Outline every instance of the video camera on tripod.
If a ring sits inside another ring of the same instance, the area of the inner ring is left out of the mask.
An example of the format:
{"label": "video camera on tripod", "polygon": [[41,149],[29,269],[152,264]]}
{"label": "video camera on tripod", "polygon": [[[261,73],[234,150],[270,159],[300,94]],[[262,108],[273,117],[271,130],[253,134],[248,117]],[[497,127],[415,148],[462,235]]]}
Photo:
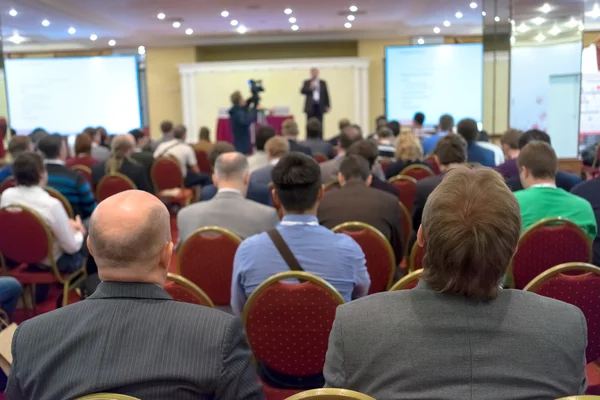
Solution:
{"label": "video camera on tripod", "polygon": [[252,80],[252,79],[248,81],[248,83],[249,84],[252,95],[248,100],[247,102],[249,106],[253,103],[255,108],[259,106],[261,99],[259,93],[264,92],[265,90],[262,85],[262,80]]}

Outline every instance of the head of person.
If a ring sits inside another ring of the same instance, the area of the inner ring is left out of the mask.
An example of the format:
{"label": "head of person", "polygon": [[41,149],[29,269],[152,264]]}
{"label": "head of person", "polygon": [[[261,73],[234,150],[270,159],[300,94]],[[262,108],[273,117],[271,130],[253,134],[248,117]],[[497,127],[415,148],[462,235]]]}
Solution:
{"label": "head of person", "polygon": [[203,126],[203,127],[200,128],[199,133],[199,141],[205,141],[210,142],[210,131],[208,127]]}
{"label": "head of person", "polygon": [[357,155],[350,155],[352,156],[347,156],[342,160],[338,174],[338,180],[342,187],[349,183],[356,182],[363,182],[368,186],[370,186],[372,181],[371,169],[367,160],[361,156]]}
{"label": "head of person", "polygon": [[65,143],[62,138],[59,134],[50,134],[41,139],[38,144],[38,148],[46,160],[65,160],[67,154],[66,147]]}
{"label": "head of person", "polygon": [[284,120],[281,127],[281,132],[284,137],[292,138],[296,138],[298,136],[299,132],[298,125],[292,118]]}
{"label": "head of person", "polygon": [[479,136],[479,130],[476,122],[472,119],[463,119],[458,123],[457,128],[457,133],[463,137],[468,143],[472,143],[477,141]]}
{"label": "head of person", "polygon": [[118,173],[125,159],[131,156],[135,148],[135,140],[133,136],[129,134],[115,136],[111,143],[111,157],[106,161],[105,168],[105,172],[108,174],[113,174]]}
{"label": "head of person", "polygon": [[107,130],[103,127],[101,126],[96,128],[96,134],[99,135],[99,141],[98,143],[104,146],[108,145],[110,141],[109,139]]}
{"label": "head of person", "polygon": [[344,118],[340,120],[339,119],[338,125],[340,133],[346,126],[352,125],[349,119],[345,118]]}
{"label": "head of person", "polygon": [[483,142],[489,143],[489,135],[486,130],[482,130],[480,131],[479,132],[478,141]]}
{"label": "head of person", "polygon": [[29,151],[33,151],[33,144],[28,136],[12,136],[10,141],[8,145],[8,151],[14,160],[19,154]]}
{"label": "head of person", "polygon": [[463,164],[467,162],[467,143],[461,135],[451,134],[440,138],[434,150],[434,155],[442,171],[444,171],[458,164]]}
{"label": "head of person", "polygon": [[136,146],[136,147],[141,149],[145,148],[150,144],[150,140],[149,136],[145,135],[143,131],[139,129],[134,129],[128,132],[130,133],[128,134],[132,135],[135,140]]}
{"label": "head of person", "polygon": [[388,122],[386,116],[382,115],[376,118],[376,131],[384,127],[387,127]]}
{"label": "head of person", "polygon": [[419,140],[413,133],[409,133],[407,134],[403,134],[398,137],[396,143],[396,149],[395,156],[397,160],[406,162],[413,161],[421,161],[424,155],[423,153],[423,149]]}
{"label": "head of person", "polygon": [[266,125],[262,125],[264,126],[260,126],[256,132],[255,143],[257,151],[265,151],[265,146],[267,141],[272,138],[276,136],[276,133],[273,127]]}
{"label": "head of person", "polygon": [[518,130],[514,129],[508,129],[502,136],[500,140],[501,146],[506,159],[513,159],[517,157],[519,153],[520,149],[519,144],[520,137],[522,136],[522,132]]}
{"label": "head of person", "polygon": [[311,79],[318,79],[319,77],[319,70],[317,68],[313,67],[312,69],[311,67],[310,73]]}
{"label": "head of person", "polygon": [[176,139],[180,140],[185,141],[187,132],[187,130],[185,126],[181,124],[178,125],[177,124],[173,130],[173,137]]}
{"label": "head of person", "polygon": [[97,265],[99,276],[102,281],[135,282],[155,283],[161,286],[165,284],[173,248],[173,244],[171,239],[170,218],[167,208],[157,197],[146,192],[137,190],[129,190],[112,196],[106,199],[97,206],[90,219],[87,246]]}
{"label": "head of person", "polygon": [[48,132],[43,128],[40,127],[36,128],[28,135],[30,139],[34,146],[35,147],[41,138],[42,138],[47,135],[48,135]]}
{"label": "head of person", "polygon": [[81,157],[85,156],[89,156],[91,154],[92,144],[92,140],[90,136],[84,133],[77,135],[75,142],[74,149],[76,155]]}
{"label": "head of person", "polygon": [[454,119],[451,115],[445,114],[440,117],[438,125],[438,131],[445,132],[452,132],[454,127]]}
{"label": "head of person", "polygon": [[208,160],[211,167],[214,170],[217,158],[221,155],[227,153],[235,152],[236,150],[234,146],[230,142],[220,141],[213,145],[208,155]]}
{"label": "head of person", "polygon": [[378,130],[376,134],[377,141],[380,143],[392,143],[394,139],[394,136],[391,130],[387,126],[379,129]]}
{"label": "head of person", "polygon": [[354,125],[347,125],[342,131],[340,135],[339,142],[339,146],[342,151],[346,151],[357,141],[363,139],[360,130]]}
{"label": "head of person", "polygon": [[164,137],[165,136],[170,136],[173,130],[173,124],[171,121],[165,120],[160,125],[160,129]]}
{"label": "head of person", "polygon": [[313,158],[302,153],[294,152],[283,157],[272,170],[273,193],[274,201],[282,207],[285,214],[303,214],[316,215],[319,202],[323,195],[323,188],[321,182],[321,170],[319,166]]}
{"label": "head of person", "polygon": [[86,127],[82,132],[82,134],[85,134],[89,136],[94,144],[100,144],[101,140],[101,135],[98,133],[96,128],[90,127]]}
{"label": "head of person", "polygon": [[422,128],[425,120],[425,116],[424,113],[420,112],[416,112],[413,118],[413,127],[416,128]]}
{"label": "head of person", "polygon": [[394,120],[395,121],[390,121],[388,124],[388,128],[391,130],[394,136],[394,137],[398,137],[401,131],[401,125],[398,121]]}
{"label": "head of person", "polygon": [[558,167],[558,162],[556,154],[554,150],[548,143],[541,141],[532,141],[522,148],[517,159],[517,163],[519,170],[520,179],[522,186],[526,189],[536,184],[543,183],[555,184],[555,178]]}
{"label": "head of person", "polygon": [[288,141],[284,137],[276,136],[271,138],[267,141],[265,145],[265,149],[267,156],[269,160],[277,160],[282,158],[290,153],[290,145]]}
{"label": "head of person", "polygon": [[532,129],[527,131],[520,136],[519,141],[519,147],[521,150],[529,143],[533,141],[541,141],[551,145],[551,140],[549,135],[545,132],[536,129]]}
{"label": "head of person", "polygon": [[230,95],[230,100],[233,106],[240,106],[242,107],[246,105],[246,102],[242,95],[240,91],[236,91]]}
{"label": "head of person", "polygon": [[306,127],[306,132],[307,138],[316,139],[320,139],[322,136],[322,123],[315,117],[313,117],[308,119]]}
{"label": "head of person", "polygon": [[354,155],[359,156],[367,160],[370,170],[372,169],[379,155],[379,152],[376,144],[373,140],[362,139],[351,145],[346,154],[348,156],[352,156]]}
{"label": "head of person", "polygon": [[26,151],[19,154],[14,160],[12,168],[12,172],[17,184],[17,185],[30,187],[35,186],[45,186],[47,182],[47,172],[41,156],[35,152]]}
{"label": "head of person", "polygon": [[244,155],[238,152],[230,152],[220,155],[216,160],[213,175],[213,182],[216,187],[220,189],[228,188],[238,190],[244,196],[246,196],[250,177],[249,166],[247,159]]}
{"label": "head of person", "polygon": [[516,250],[521,231],[521,220],[518,202],[499,174],[488,168],[470,168],[463,166],[448,172],[441,183],[428,198],[424,209],[422,222],[417,235],[418,244],[424,248],[423,273],[421,279],[437,292],[464,296],[473,300],[488,301],[496,298],[509,263]]}

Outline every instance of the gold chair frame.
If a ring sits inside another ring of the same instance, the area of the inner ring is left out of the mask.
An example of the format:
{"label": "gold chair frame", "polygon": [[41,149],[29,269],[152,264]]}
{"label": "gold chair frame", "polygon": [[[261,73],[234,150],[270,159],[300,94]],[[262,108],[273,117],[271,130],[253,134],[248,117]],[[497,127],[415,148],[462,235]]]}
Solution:
{"label": "gold chair frame", "polygon": [[402,232],[407,234],[403,239],[404,241],[404,245],[403,256],[408,258],[409,254],[409,248],[410,242],[412,235],[413,229],[412,216],[410,212],[406,206],[399,200],[399,204],[403,214],[403,216],[408,222],[409,229],[408,232]]}
{"label": "gold chair frame", "polygon": [[77,399],[74,400],[143,400],[138,398],[130,396],[120,394],[104,393],[95,393],[97,394],[92,394],[77,398]]}
{"label": "gold chair frame", "polygon": [[583,395],[579,396],[571,396],[558,399],[555,400],[600,400],[600,396],[590,395]]}
{"label": "gold chair frame", "polygon": [[545,283],[559,274],[572,271],[580,271],[583,273],[594,273],[600,277],[600,267],[591,264],[578,262],[572,262],[570,263],[564,263],[556,266],[545,271],[532,280],[523,290],[525,291],[534,292],[538,289]]}
{"label": "gold chair frame", "polygon": [[123,180],[129,185],[130,185],[130,190],[135,190],[138,188],[135,184],[130,178],[123,174],[119,173],[112,173],[114,174],[106,175],[99,181],[97,186],[95,195],[97,200],[101,197],[99,195],[100,189],[107,180],[107,178],[112,177],[117,177]]}
{"label": "gold chair frame", "polygon": [[74,212],[72,206],[66,197],[61,193],[57,190],[47,185],[44,189],[53,197],[59,200],[63,206],[69,218],[72,219],[75,217]]}
{"label": "gold chair frame", "polygon": [[434,176],[436,175],[431,168],[425,165],[421,164],[413,164],[406,167],[401,171],[399,175],[402,175],[409,176],[405,174],[407,173],[405,172],[417,169],[422,169],[427,171],[430,175],[430,176]]}
{"label": "gold chair frame", "polygon": [[85,165],[79,164],[75,164],[70,167],[73,170],[78,171],[82,171],[87,173],[91,175],[92,171],[91,168]]}
{"label": "gold chair frame", "polygon": [[394,284],[389,290],[390,292],[394,291],[403,290],[406,286],[408,284],[414,281],[415,280],[419,280],[423,272],[423,269],[418,269],[418,270],[411,272],[407,275]]}
{"label": "gold chair frame", "polygon": [[199,287],[194,283],[188,279],[180,275],[169,272],[167,276],[167,280],[174,282],[186,288],[191,291],[194,295],[202,304],[208,306],[206,307],[215,308],[214,304],[208,295]]}
{"label": "gold chair frame", "polygon": [[317,389],[305,391],[294,395],[285,399],[286,400],[376,400],[375,398],[355,391],[344,389],[337,389],[329,388],[327,389]]}
{"label": "gold chair frame", "polygon": [[410,176],[400,174],[388,179],[388,183],[392,183],[398,180],[404,180],[411,181],[416,184],[418,181],[414,178]]}
{"label": "gold chair frame", "polygon": [[417,269],[415,269],[415,265],[417,254],[418,251],[420,246],[419,247],[418,241],[415,241],[411,249],[410,253],[407,267],[409,272],[413,272]]}

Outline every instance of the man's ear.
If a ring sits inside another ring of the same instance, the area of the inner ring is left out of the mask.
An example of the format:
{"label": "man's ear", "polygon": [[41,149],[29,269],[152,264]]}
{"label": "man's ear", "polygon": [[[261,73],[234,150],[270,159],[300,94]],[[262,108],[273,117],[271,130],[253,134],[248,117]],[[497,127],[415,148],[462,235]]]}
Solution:
{"label": "man's ear", "polygon": [[420,225],[417,234],[417,242],[420,247],[423,248],[425,247],[425,238],[422,225]]}
{"label": "man's ear", "polygon": [[87,247],[89,252],[89,255],[93,257],[93,252],[91,244],[90,236],[88,235],[86,242]]}
{"label": "man's ear", "polygon": [[168,272],[174,246],[172,242],[169,242],[164,245],[160,255],[159,266],[160,268],[165,270]]}

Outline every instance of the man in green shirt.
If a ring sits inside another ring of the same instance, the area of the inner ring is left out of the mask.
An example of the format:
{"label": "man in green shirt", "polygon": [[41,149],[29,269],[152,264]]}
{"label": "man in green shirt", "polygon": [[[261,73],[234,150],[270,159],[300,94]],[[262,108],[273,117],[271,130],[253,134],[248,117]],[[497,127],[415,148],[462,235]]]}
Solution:
{"label": "man in green shirt", "polygon": [[523,230],[545,218],[554,218],[561,217],[578,225],[591,239],[595,238],[597,231],[597,224],[593,210],[589,202],[560,188],[556,187],[555,178],[558,163],[556,153],[549,144],[539,141],[532,141],[523,148],[518,157],[518,164],[521,183],[525,189],[514,193],[520,206]]}

